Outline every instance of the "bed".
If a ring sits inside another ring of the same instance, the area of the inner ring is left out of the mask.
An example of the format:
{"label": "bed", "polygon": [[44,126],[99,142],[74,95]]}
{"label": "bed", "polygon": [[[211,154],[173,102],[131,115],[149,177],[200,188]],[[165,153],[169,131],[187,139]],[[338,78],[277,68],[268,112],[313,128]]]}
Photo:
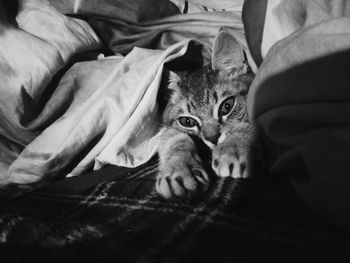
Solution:
{"label": "bed", "polygon": [[[292,4],[282,0],[256,1],[178,1],[36,0],[4,1],[0,2],[1,107],[0,112],[0,254],[2,262],[20,262],[34,260],[40,262],[188,262],[192,261],[215,262],[286,262],[327,260],[331,262],[348,262],[350,258],[348,233],[350,228],[348,144],[348,93],[349,43],[349,5],[344,1],[297,1]],[[248,109],[251,120],[262,130],[268,165],[268,174],[261,173],[250,179],[216,179],[205,195],[196,199],[167,201],[158,196],[154,188],[157,165],[158,112],[157,94],[161,83],[163,68],[182,69],[197,67],[209,62],[213,39],[220,30],[227,30],[239,41],[256,76],[248,95]]]}

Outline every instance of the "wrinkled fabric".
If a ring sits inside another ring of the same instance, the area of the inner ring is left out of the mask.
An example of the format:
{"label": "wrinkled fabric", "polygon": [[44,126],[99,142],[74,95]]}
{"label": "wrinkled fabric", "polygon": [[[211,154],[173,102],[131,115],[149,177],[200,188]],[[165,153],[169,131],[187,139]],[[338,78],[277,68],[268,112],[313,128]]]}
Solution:
{"label": "wrinkled fabric", "polygon": [[[269,143],[270,173],[281,176],[288,176],[299,194],[307,205],[343,229],[350,232],[350,179],[349,175],[350,109],[349,69],[350,53],[350,20],[347,5],[343,5],[343,9],[338,9],[340,1],[308,1],[309,4],[296,7],[305,19],[299,28],[273,44],[268,51],[253,83],[248,98],[248,109],[251,119],[257,123],[265,133]],[[277,10],[282,14],[284,5],[280,5]]]}
{"label": "wrinkled fabric", "polygon": [[[162,71],[161,64],[165,62],[168,57],[180,55],[185,52],[187,43],[180,43],[165,52],[135,49],[125,58],[119,57],[110,57],[90,62],[82,62],[75,65],[64,75],[52,97],[63,106],[66,100],[71,99],[70,104],[62,116],[47,128],[28,145],[11,165],[9,169],[10,181],[21,184],[34,182],[43,178],[58,175],[72,162],[72,158],[78,157],[94,140],[98,140],[84,157],[68,175],[76,175],[91,167],[95,159],[107,152],[107,159],[120,160],[118,164],[122,166],[134,167],[148,160],[155,152],[155,142],[149,142],[149,148],[143,147],[144,151],[136,151],[137,154],[129,156],[129,147],[134,147],[155,135],[159,128],[157,114],[156,98]],[[47,105],[53,105],[50,100]]]}
{"label": "wrinkled fabric", "polygon": [[[135,46],[147,48],[165,49],[174,44],[181,41],[185,38],[190,38],[194,39],[203,45],[203,50],[202,55],[206,63],[210,62],[211,54],[210,56],[213,40],[219,29],[224,27],[229,28],[235,31],[235,35],[245,49],[250,64],[254,70],[256,67],[246,46],[241,17],[241,13],[242,1],[216,3],[213,1],[199,1],[189,2],[190,7],[192,4],[194,11],[182,14],[182,4],[177,5],[169,1],[150,0],[144,1],[130,1],[126,2],[121,0],[112,2],[104,0],[96,2],[94,1],[69,1],[63,5],[61,1],[57,1],[51,0],[51,2],[60,12],[69,14],[80,15],[86,18],[99,35],[106,46],[113,51],[125,55]],[[215,9],[228,8],[229,11],[223,12],[206,12],[194,6],[204,4]]]}
{"label": "wrinkled fabric", "polygon": [[269,50],[275,43],[291,34],[297,30],[308,25],[312,25],[331,18],[337,18],[350,15],[350,2],[346,0],[299,0],[295,1],[281,0],[268,0],[267,2],[266,15],[261,46],[261,53],[264,58]]}
{"label": "wrinkled fabric", "polygon": [[[66,102],[62,101],[62,105],[51,103],[43,107],[40,100],[52,79],[65,65],[74,54],[94,49],[101,47],[101,43],[96,34],[87,23],[81,20],[69,18],[60,14],[45,2],[38,2],[33,6],[30,1],[23,1],[22,8],[17,17],[18,28],[4,21],[0,21],[0,56],[1,60],[0,73],[1,77],[0,90],[0,139],[1,159],[0,164],[1,184],[5,184],[10,182],[11,173],[9,169],[13,161],[17,159],[23,148],[37,136],[51,123],[58,113],[64,111]],[[21,171],[25,173],[29,171]]]}

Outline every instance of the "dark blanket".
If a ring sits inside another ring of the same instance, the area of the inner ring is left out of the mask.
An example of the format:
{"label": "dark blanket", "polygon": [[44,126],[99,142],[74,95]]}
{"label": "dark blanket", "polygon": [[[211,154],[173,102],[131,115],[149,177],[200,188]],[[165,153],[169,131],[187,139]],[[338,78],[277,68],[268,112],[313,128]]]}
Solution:
{"label": "dark blanket", "polygon": [[[265,8],[263,2],[271,5],[272,1],[263,1],[250,15],[260,15],[259,21],[264,21],[263,16],[266,10],[265,28],[256,31],[262,33],[270,30],[271,35],[264,33],[263,37],[249,34],[254,28],[263,27],[264,23],[257,24],[246,14],[249,41],[251,48],[256,48],[254,54],[264,54],[263,46],[276,41],[267,52],[251,87],[248,99],[248,109],[250,116],[264,132],[269,142],[270,174],[288,177],[302,199],[309,207],[350,234],[350,167],[349,163],[350,149],[350,91],[349,87],[350,31],[350,7],[348,1],[332,1],[314,0],[297,2],[283,1],[274,9]],[[272,21],[279,21],[296,25],[292,32],[283,32],[281,25],[277,24],[282,33],[273,35]],[[252,1],[246,1],[246,11],[253,6]],[[258,55],[255,60],[259,61]]]}
{"label": "dark blanket", "polygon": [[282,178],[257,178],[250,180],[218,180],[205,196],[192,201],[164,201],[155,194],[153,185],[157,163],[153,161],[137,169],[125,169],[112,166],[78,177],[62,180],[19,198],[0,201],[0,222],[1,262],[71,262],[277,262],[316,261],[325,260],[332,262],[348,262],[350,258],[349,240],[334,228],[311,213],[305,208],[288,183]]}

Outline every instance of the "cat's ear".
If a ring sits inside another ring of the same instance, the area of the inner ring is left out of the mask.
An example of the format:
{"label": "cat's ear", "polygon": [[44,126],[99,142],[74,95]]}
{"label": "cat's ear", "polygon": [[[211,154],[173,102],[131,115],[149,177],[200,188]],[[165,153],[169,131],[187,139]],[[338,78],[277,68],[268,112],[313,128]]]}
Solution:
{"label": "cat's ear", "polygon": [[238,74],[243,74],[247,72],[248,68],[245,59],[244,52],[242,47],[235,37],[229,32],[225,30],[221,30],[215,37],[212,49],[212,69],[227,73],[232,73],[234,72]]}
{"label": "cat's ear", "polygon": [[181,72],[176,73],[172,71],[169,71],[168,86],[169,89],[173,90],[177,90],[180,84],[182,77],[181,79],[182,74]]}
{"label": "cat's ear", "polygon": [[174,72],[165,68],[163,70],[161,82],[159,91],[158,92],[158,100],[160,107],[164,106],[165,108],[166,103],[176,94],[180,93],[180,88],[179,88],[181,80],[181,76],[180,76]]}
{"label": "cat's ear", "polygon": [[161,81],[160,86],[158,91],[157,100],[159,107],[159,111],[162,113],[173,96],[173,94],[176,94],[176,91],[180,81],[180,77],[177,74],[170,70],[164,67],[163,69]]}

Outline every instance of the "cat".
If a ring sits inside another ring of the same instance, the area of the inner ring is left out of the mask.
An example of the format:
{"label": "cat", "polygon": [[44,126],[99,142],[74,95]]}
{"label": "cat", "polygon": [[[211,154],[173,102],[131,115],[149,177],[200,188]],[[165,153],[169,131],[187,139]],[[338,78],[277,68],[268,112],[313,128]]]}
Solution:
{"label": "cat", "polygon": [[229,33],[221,31],[214,41],[212,52],[212,60],[211,65],[205,66],[181,77],[171,71],[167,88],[172,92],[162,115],[163,130],[159,146],[159,168],[156,183],[156,191],[166,199],[177,197],[187,196],[207,188],[210,183],[210,174],[194,140],[200,139],[211,150],[211,168],[217,176],[222,177],[245,178],[251,175],[251,158],[254,140],[256,136],[256,129],[249,121],[246,106],[246,96],[254,75],[245,62],[243,50],[234,37]]}

